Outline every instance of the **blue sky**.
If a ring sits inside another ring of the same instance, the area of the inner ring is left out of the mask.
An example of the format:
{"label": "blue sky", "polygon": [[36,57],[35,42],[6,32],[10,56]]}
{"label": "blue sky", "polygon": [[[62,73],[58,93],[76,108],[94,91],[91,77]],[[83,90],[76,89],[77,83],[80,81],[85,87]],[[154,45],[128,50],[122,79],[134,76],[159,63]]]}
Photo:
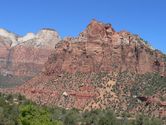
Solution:
{"label": "blue sky", "polygon": [[127,30],[135,34],[139,35],[144,39],[148,41],[155,48],[159,49],[165,53],[166,53],[166,0],[0,0],[0,27],[7,29],[20,35],[24,35],[28,32],[36,32],[41,29],[46,27],[56,29],[62,37],[67,36],[77,36],[80,32],[84,30],[88,24],[92,19],[96,19],[103,22],[112,24],[115,30],[119,31],[122,30]]}

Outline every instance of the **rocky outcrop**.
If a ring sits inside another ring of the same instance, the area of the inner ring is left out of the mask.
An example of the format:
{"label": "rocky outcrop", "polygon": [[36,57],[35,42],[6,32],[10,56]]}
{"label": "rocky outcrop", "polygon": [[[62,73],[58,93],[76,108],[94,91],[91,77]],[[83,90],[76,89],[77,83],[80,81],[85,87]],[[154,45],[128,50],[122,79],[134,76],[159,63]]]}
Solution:
{"label": "rocky outcrop", "polygon": [[43,66],[46,61],[47,61],[48,57],[51,53],[51,52],[54,48],[55,44],[57,44],[60,40],[60,38],[57,32],[51,29],[43,29],[36,34],[30,33],[29,33],[25,36],[21,37],[12,33],[9,32],[1,28],[0,33],[0,62],[1,60],[0,66],[0,70],[1,74],[6,75],[8,74],[18,76],[33,76],[38,73],[42,71],[43,71]]}
{"label": "rocky outcrop", "polygon": [[125,31],[117,32],[114,30],[110,24],[104,24],[100,22],[93,20],[88,26],[84,32],[82,32],[78,38],[67,38],[61,43],[57,44],[53,54],[49,58],[48,62],[46,64],[46,74],[52,74],[64,72],[74,73],[77,72],[97,72],[101,71],[116,72],[120,72],[129,71],[138,73],[143,74],[147,72],[158,72],[161,74],[166,75],[164,58],[164,54],[152,49],[149,45],[145,43],[143,39],[138,36]]}

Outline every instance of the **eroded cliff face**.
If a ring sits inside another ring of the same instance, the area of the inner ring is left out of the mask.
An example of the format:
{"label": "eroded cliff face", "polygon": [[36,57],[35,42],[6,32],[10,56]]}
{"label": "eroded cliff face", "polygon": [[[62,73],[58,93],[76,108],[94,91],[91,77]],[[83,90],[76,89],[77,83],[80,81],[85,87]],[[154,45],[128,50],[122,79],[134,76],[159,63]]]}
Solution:
{"label": "eroded cliff face", "polygon": [[88,25],[84,32],[82,32],[78,38],[68,38],[64,39],[64,42],[57,44],[55,49],[45,66],[46,68],[46,74],[58,73],[65,72],[73,73],[78,72],[97,72],[101,71],[116,72],[120,72],[129,71],[138,73],[143,74],[149,72],[158,72],[161,74],[165,75],[165,68],[164,55],[158,51],[154,50],[148,45],[138,36],[137,36],[125,31],[119,32],[115,32],[111,25],[98,22],[94,20]]}
{"label": "eroded cliff face", "polygon": [[11,46],[12,43],[13,42],[5,37],[0,37],[0,70],[2,73],[5,69],[7,64],[8,54],[9,56],[9,50]]}
{"label": "eroded cliff face", "polygon": [[43,66],[46,61],[47,61],[48,57],[51,53],[51,52],[54,48],[55,44],[57,44],[60,40],[60,38],[57,32],[53,30],[49,29],[43,29],[36,34],[30,33],[29,32],[26,36],[20,37],[9,32],[5,30],[1,29],[0,32],[0,62],[1,60],[0,66],[0,70],[1,74],[5,75],[24,76],[33,76],[42,71],[43,71]]}

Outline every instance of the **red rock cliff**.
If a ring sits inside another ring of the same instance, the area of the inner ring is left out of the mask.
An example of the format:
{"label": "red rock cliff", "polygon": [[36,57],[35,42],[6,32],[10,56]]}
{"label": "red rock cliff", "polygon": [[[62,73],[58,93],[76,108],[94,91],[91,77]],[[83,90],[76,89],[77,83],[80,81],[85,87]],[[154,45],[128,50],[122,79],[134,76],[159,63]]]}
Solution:
{"label": "red rock cliff", "polygon": [[148,72],[158,72],[161,74],[166,75],[165,67],[166,67],[164,60],[164,55],[158,51],[154,50],[147,44],[138,36],[125,31],[117,32],[114,30],[110,24],[104,24],[100,22],[93,20],[88,26],[85,31],[81,33],[79,37],[75,38],[68,38],[64,39],[64,42],[57,44],[55,49],[52,55],[50,56],[48,61],[45,66],[46,70],[46,74],[50,75],[49,74],[65,72],[73,73],[78,72],[97,72],[101,71],[116,72],[130,71],[135,72],[142,74]]}

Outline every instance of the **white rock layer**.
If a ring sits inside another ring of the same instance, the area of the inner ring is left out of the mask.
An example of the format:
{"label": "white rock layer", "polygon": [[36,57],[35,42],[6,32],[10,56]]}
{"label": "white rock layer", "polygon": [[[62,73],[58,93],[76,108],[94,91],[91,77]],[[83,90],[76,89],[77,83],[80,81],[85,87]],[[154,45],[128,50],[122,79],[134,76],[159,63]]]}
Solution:
{"label": "white rock layer", "polygon": [[10,40],[11,41],[12,41],[11,47],[13,47],[19,44],[27,46],[25,45],[31,45],[35,47],[47,47],[54,48],[55,44],[56,44],[61,40],[57,32],[53,30],[49,29],[44,29],[40,30],[37,34],[31,33],[27,33],[25,36],[21,37],[20,37],[13,33],[9,32],[8,31],[4,29],[0,29],[0,36],[4,37]]}
{"label": "white rock layer", "polygon": [[0,29],[0,36],[10,39],[12,41],[12,45],[11,46],[18,44],[17,37],[17,35],[13,33],[9,32],[8,31],[4,29]]}

